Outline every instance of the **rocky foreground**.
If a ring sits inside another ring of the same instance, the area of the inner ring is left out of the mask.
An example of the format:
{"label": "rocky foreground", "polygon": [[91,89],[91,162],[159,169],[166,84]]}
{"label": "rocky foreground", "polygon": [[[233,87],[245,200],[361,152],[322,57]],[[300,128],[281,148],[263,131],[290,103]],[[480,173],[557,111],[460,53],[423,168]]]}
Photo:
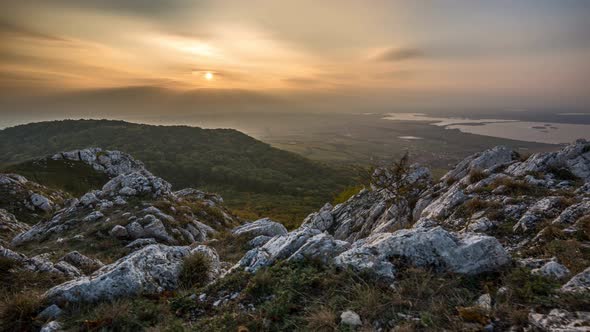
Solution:
{"label": "rocky foreground", "polygon": [[[23,321],[1,321],[3,330],[110,329],[101,319],[83,319],[80,307],[157,297],[158,308],[168,308],[175,329],[245,330],[439,330],[590,331],[590,143],[581,140],[558,151],[525,157],[505,147],[497,147],[468,157],[436,182],[426,167],[404,164],[375,170],[371,187],[362,190],[344,203],[333,206],[329,203],[307,217],[298,228],[289,232],[284,226],[267,218],[244,224],[224,208],[221,197],[191,188],[173,192],[169,183],[146,170],[142,163],[121,152],[88,149],[52,155],[52,159],[85,163],[111,177],[101,190],[91,191],[78,198],[35,184],[16,174],[0,174],[0,252],[3,283],[29,272],[42,279],[52,276],[44,287],[24,285],[9,291],[18,293],[30,287],[43,290]],[[305,303],[304,314],[298,313],[296,303]],[[337,292],[346,288],[357,297]],[[150,326],[138,321],[137,330]],[[17,217],[31,215],[25,223]]]}

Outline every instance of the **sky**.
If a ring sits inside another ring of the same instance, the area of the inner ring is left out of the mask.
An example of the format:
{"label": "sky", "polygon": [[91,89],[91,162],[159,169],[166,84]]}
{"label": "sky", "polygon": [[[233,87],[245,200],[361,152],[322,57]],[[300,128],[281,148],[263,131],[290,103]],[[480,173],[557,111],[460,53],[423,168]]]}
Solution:
{"label": "sky", "polygon": [[43,111],[32,107],[30,101],[45,97],[44,105],[56,112],[71,97],[77,105],[92,104],[99,98],[146,100],[183,99],[203,107],[240,108],[255,105],[271,109],[277,105],[312,105],[318,109],[352,111],[359,109],[485,107],[531,109],[540,108],[587,109],[590,103],[590,1],[500,0],[395,1],[391,0],[234,0],[2,0],[0,4],[0,114],[15,116],[24,110],[41,116]]}

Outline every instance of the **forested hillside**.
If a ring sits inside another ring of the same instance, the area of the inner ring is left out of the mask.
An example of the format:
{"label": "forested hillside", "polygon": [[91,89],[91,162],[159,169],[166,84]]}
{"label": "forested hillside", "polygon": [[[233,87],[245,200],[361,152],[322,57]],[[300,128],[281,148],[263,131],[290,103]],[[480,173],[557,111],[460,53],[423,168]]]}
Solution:
{"label": "forested hillside", "polygon": [[67,120],[27,124],[0,130],[0,165],[5,169],[17,171],[42,183],[52,173],[32,174],[27,164],[18,165],[23,162],[47,156],[57,152],[90,147],[125,151],[145,163],[150,170],[172,183],[175,188],[192,186],[221,193],[229,205],[243,215],[251,217],[272,216],[288,224],[300,221],[306,214],[332,198],[335,193],[354,180],[351,171],[334,169],[308,160],[295,154],[277,149],[235,130],[227,129],[206,129],[184,126],[159,126],[136,124],[120,121],[98,120]]}

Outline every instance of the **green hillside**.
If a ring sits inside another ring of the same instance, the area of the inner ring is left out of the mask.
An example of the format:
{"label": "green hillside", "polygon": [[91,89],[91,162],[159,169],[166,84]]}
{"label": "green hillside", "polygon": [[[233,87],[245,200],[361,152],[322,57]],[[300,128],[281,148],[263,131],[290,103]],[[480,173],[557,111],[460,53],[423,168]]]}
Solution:
{"label": "green hillside", "polygon": [[[206,129],[184,126],[156,126],[106,120],[67,120],[27,124],[0,130],[0,165],[3,169],[21,173],[49,186],[60,186],[57,166],[50,164],[33,164],[29,161],[58,152],[89,147],[96,147],[127,152],[135,158],[144,162],[149,170],[172,183],[175,188],[196,187],[221,193],[230,207],[243,216],[250,218],[269,216],[276,218],[289,225],[294,225],[300,222],[305,215],[331,199],[335,193],[354,181],[351,171],[334,169],[309,160],[290,152],[282,151],[235,130],[229,129]],[[63,184],[61,188],[76,192],[97,181],[88,178],[86,183],[77,185],[72,183]]]}

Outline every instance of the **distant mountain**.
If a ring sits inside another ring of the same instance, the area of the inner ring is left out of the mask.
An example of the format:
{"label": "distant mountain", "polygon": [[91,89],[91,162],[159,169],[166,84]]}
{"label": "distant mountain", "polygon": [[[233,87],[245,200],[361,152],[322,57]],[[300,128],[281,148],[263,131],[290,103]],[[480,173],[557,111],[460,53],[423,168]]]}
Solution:
{"label": "distant mountain", "polygon": [[[31,166],[30,160],[42,158],[59,152],[91,147],[124,151],[143,161],[153,173],[166,179],[177,189],[188,187],[197,187],[221,193],[227,201],[228,205],[246,217],[272,216],[286,223],[299,221],[309,212],[332,198],[333,194],[354,180],[349,171],[337,170],[309,160],[295,154],[277,149],[235,130],[227,129],[206,129],[184,126],[156,126],[106,120],[66,120],[27,124],[0,130],[0,165],[3,169],[24,175],[42,184],[57,186],[54,175],[60,171]],[[92,185],[76,185],[69,183],[59,188],[66,190],[76,187],[75,194],[88,190]]]}

